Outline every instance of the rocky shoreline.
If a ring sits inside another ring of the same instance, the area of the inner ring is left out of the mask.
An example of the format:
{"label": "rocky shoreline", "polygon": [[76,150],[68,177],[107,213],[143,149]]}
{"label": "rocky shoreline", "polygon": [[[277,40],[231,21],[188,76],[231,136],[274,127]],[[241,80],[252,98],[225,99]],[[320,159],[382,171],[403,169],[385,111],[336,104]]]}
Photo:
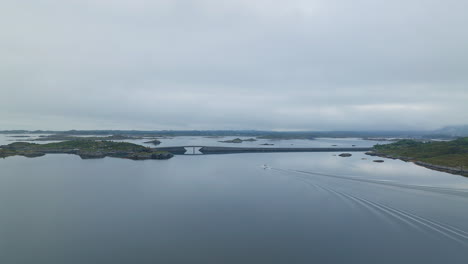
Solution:
{"label": "rocky shoreline", "polygon": [[161,141],[160,141],[156,139],[153,140],[144,142],[146,144],[150,144],[157,145],[161,144]]}
{"label": "rocky shoreline", "polygon": [[101,141],[92,141],[78,140],[76,141],[68,141],[56,143],[38,144],[22,142],[18,142],[7,145],[0,146],[0,158],[4,158],[12,156],[39,157],[48,154],[74,154],[79,156],[83,159],[97,159],[107,157],[123,158],[127,159],[138,160],[156,159],[161,160],[169,159],[173,157],[172,153],[125,142]]}
{"label": "rocky shoreline", "polygon": [[396,160],[396,159],[401,160],[407,162],[412,162],[417,165],[420,166],[430,169],[438,171],[445,172],[457,175],[468,176],[468,168],[464,168],[463,166],[459,167],[451,167],[438,165],[420,161],[416,160],[415,158],[402,156],[391,155],[374,151],[369,151],[371,152],[367,152],[364,154],[371,156],[375,156]]}

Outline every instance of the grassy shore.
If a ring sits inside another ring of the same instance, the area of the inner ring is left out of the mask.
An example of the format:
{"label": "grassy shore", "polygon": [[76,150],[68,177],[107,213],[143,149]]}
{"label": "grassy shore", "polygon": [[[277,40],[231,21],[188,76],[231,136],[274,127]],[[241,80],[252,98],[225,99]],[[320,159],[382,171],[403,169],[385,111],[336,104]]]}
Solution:
{"label": "grassy shore", "polygon": [[394,143],[382,145],[374,145],[374,153],[380,156],[387,156],[409,160],[418,161],[428,163],[435,165],[451,167],[455,168],[468,169],[468,137],[467,137],[449,141],[442,141],[420,142],[412,140],[401,140]]}

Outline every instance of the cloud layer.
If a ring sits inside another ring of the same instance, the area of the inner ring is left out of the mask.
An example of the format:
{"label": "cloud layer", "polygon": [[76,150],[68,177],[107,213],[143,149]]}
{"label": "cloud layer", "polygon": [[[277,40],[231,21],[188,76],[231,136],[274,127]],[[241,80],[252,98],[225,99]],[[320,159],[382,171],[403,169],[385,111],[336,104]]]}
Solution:
{"label": "cloud layer", "polygon": [[289,1],[245,0],[220,1],[210,0],[162,0],[158,1],[140,0],[18,0],[3,4],[0,14],[0,99],[0,129],[262,129],[295,130],[431,129],[450,124],[468,123],[468,33],[467,1],[405,0],[384,1],[294,0]]}

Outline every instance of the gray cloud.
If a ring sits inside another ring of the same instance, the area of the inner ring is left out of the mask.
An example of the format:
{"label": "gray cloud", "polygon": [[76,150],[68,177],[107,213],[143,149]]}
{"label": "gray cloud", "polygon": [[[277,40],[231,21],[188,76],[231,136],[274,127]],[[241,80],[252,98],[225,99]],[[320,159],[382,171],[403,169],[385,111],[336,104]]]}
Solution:
{"label": "gray cloud", "polygon": [[309,130],[408,129],[430,129],[449,124],[468,123],[468,67],[467,2],[461,0],[329,1],[284,1],[248,0],[226,1],[202,0],[189,1],[173,0],[152,1],[140,0],[37,1],[19,0],[4,4],[0,12],[0,101],[0,129],[22,128],[33,129],[293,129]]}

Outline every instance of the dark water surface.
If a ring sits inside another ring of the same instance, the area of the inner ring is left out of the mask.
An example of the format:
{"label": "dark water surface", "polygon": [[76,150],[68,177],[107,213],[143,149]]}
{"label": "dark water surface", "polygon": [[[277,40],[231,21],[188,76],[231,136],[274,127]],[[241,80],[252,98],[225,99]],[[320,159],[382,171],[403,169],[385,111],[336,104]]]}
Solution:
{"label": "dark water surface", "polygon": [[[97,160],[84,160],[72,155],[49,155],[37,158],[11,157],[0,161],[0,263],[39,263],[56,264],[93,263],[468,263],[468,178],[429,170],[410,163],[390,160],[380,164],[361,158],[370,158],[358,152],[348,159],[332,155],[340,153],[275,153],[271,154],[243,154],[192,156],[178,156],[166,161],[136,161],[108,158]],[[266,162],[272,169],[261,168]]]}

